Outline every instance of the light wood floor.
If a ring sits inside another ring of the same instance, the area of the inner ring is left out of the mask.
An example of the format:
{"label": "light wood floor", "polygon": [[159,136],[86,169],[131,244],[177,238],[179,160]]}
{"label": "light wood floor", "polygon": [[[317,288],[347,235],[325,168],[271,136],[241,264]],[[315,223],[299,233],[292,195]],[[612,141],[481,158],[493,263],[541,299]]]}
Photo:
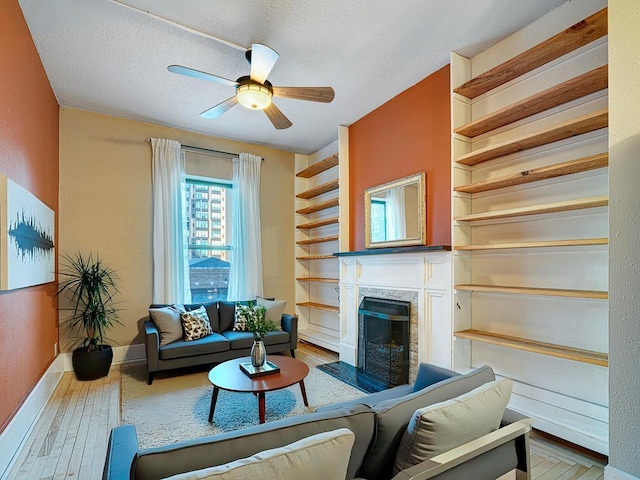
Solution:
{"label": "light wood floor", "polygon": [[[90,382],[78,382],[72,372],[66,372],[25,443],[6,479],[11,480],[59,480],[64,479],[93,480],[101,478],[109,433],[112,428],[120,423],[120,369],[113,365],[108,377]],[[602,460],[555,443],[543,437],[535,435],[531,442],[532,479],[537,480],[597,480],[603,478],[603,464]],[[312,366],[338,360],[335,354],[308,344],[302,344],[299,349],[304,352],[306,361]],[[509,473],[498,480],[515,480],[515,473]]]}

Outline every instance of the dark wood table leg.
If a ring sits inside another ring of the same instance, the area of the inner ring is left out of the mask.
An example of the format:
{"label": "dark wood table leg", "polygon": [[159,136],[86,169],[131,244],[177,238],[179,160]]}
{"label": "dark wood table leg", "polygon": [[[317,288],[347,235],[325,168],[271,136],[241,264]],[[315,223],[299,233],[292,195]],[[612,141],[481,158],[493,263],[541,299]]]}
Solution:
{"label": "dark wood table leg", "polygon": [[259,423],[261,424],[265,423],[265,392],[260,392],[258,393],[259,415]]}
{"label": "dark wood table leg", "polygon": [[215,407],[219,391],[219,387],[215,386],[214,385],[211,401],[209,416],[208,420],[210,424],[211,423],[213,419]]}
{"label": "dark wood table leg", "polygon": [[303,399],[304,405],[308,407],[309,406],[307,398],[306,391],[304,383],[304,380],[301,380],[299,383]]}

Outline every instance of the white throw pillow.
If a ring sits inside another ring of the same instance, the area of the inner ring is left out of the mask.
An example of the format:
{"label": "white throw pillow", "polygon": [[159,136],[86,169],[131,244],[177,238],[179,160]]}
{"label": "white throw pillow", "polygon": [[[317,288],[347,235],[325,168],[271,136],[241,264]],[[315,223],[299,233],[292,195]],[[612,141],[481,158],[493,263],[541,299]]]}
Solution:
{"label": "white throw pillow", "polygon": [[510,398],[513,382],[508,378],[487,383],[465,394],[450,400],[434,404],[417,410],[412,417],[397,452],[394,467],[394,475],[400,471],[434,457],[498,429],[506,407]]}
{"label": "white throw pillow", "polygon": [[160,334],[160,346],[166,345],[182,338],[183,336],[183,330],[180,315],[180,310],[175,306],[167,306],[169,307],[155,308],[150,308],[149,312],[154,323]]}
{"label": "white throw pillow", "polygon": [[348,465],[355,436],[351,431],[345,428],[341,428],[333,431],[317,434],[282,447],[263,451],[250,457],[237,460],[226,464],[171,476],[169,480],[245,480],[249,479],[270,480],[312,480],[345,479]]}
{"label": "white throw pillow", "polygon": [[180,313],[181,320],[184,333],[184,341],[191,341],[196,340],[213,333],[205,307],[202,305],[198,308],[193,310]]}
{"label": "white throw pillow", "polygon": [[282,315],[286,306],[287,301],[279,300],[271,300],[265,299],[261,297],[257,297],[256,301],[257,305],[266,307],[266,313],[265,318],[268,320],[272,320],[277,326],[281,327]]}

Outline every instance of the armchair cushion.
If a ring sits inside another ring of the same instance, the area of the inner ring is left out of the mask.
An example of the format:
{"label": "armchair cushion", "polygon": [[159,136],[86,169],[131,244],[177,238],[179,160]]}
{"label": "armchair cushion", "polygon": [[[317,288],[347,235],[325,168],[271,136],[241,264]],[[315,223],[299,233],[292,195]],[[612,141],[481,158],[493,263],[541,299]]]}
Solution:
{"label": "armchair cushion", "polygon": [[415,412],[405,432],[395,457],[394,475],[400,471],[446,452],[498,429],[506,407],[510,398],[513,383],[509,378],[490,382],[456,398],[421,408]]}
{"label": "armchair cushion", "polygon": [[241,459],[225,464],[172,476],[168,480],[242,480],[248,478],[258,478],[266,480],[296,480],[303,478],[310,480],[317,480],[345,478],[352,447],[355,439],[354,433],[344,427],[336,430],[313,435],[284,446],[260,452],[250,457]]}

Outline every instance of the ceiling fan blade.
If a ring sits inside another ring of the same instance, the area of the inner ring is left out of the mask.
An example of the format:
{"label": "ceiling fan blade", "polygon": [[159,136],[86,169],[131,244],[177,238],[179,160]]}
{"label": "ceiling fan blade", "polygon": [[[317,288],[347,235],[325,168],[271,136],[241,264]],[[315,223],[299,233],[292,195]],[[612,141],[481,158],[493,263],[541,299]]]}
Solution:
{"label": "ceiling fan blade", "polygon": [[334,99],[335,93],[332,87],[273,87],[273,96],[284,98],[326,103],[330,103]]}
{"label": "ceiling fan blade", "polygon": [[201,113],[200,116],[204,118],[211,119],[218,117],[238,103],[237,97],[233,96],[211,108]]}
{"label": "ceiling fan blade", "polygon": [[252,44],[251,53],[251,69],[250,78],[254,81],[263,84],[279,57],[279,54],[266,45],[256,43]]}
{"label": "ceiling fan blade", "polygon": [[234,87],[237,86],[237,82],[221,77],[211,74],[186,67],[178,65],[171,65],[166,68],[171,72],[195,78],[198,78]]}
{"label": "ceiling fan blade", "polygon": [[288,128],[292,126],[292,122],[272,103],[263,110],[267,116],[276,129],[284,129]]}

